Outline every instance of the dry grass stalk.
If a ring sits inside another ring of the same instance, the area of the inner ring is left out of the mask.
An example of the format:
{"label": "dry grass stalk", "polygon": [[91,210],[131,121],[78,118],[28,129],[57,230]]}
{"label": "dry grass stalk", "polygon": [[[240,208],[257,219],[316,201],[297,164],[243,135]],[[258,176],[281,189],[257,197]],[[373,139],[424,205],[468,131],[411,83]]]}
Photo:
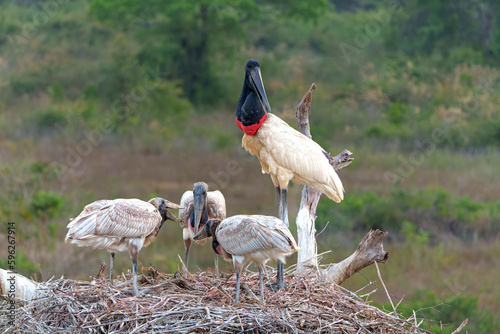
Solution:
{"label": "dry grass stalk", "polygon": [[[118,276],[112,288],[107,279],[95,279],[89,282],[61,279],[40,284],[47,297],[36,299],[16,309],[15,327],[7,327],[5,315],[0,316],[0,333],[94,333],[107,332],[148,333],[152,332],[173,333],[208,332],[227,333],[240,332],[323,333],[427,333],[395,312],[388,314],[368,304],[354,294],[314,274],[303,275],[287,272],[285,277],[288,289],[275,293],[265,289],[266,305],[262,305],[257,298],[244,291],[239,304],[234,304],[232,298],[235,294],[235,275],[215,280],[212,272],[203,272],[176,278],[150,267],[145,270],[148,276],[140,275],[139,280],[141,296],[133,297],[131,283],[125,280],[131,278],[131,274]],[[258,291],[258,274],[246,270],[240,279],[253,291]],[[267,271],[274,270],[268,266]]]}

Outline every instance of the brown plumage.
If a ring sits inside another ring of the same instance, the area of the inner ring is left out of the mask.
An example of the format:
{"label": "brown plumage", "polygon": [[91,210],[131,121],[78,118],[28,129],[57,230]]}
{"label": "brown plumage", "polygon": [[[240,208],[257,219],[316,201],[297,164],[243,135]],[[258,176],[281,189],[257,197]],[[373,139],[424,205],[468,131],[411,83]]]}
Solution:
{"label": "brown plumage", "polygon": [[182,207],[161,198],[154,198],[147,202],[137,199],[121,199],[96,201],[86,206],[79,216],[72,220],[67,226],[69,230],[64,241],[69,241],[80,246],[89,246],[94,248],[105,249],[111,253],[110,260],[110,279],[112,284],[113,276],[114,253],[118,251],[128,251],[133,261],[134,284],[134,294],[138,295],[137,282],[137,262],[138,254],[142,247],[148,246],[155,238],[163,224],[168,219],[179,221],[167,208],[178,209]]}
{"label": "brown plumage", "polygon": [[263,272],[265,264],[270,260],[276,259],[284,263],[285,257],[298,250],[298,248],[294,238],[284,223],[276,217],[260,215],[236,215],[221,221],[217,219],[209,220],[195,237],[195,240],[209,237],[213,237],[213,241],[212,245],[215,252],[221,255],[228,261],[232,261],[234,266],[237,271],[237,283],[236,302],[239,302],[239,278],[240,272],[245,264],[249,262],[255,262],[259,269],[260,289],[262,302],[264,302],[263,295]]}
{"label": "brown plumage", "polygon": [[[185,263],[187,268],[189,251],[194,236],[199,228],[200,228],[210,219],[218,219],[222,220],[226,218],[226,207],[224,195],[219,191],[208,191],[208,185],[204,182],[196,182],[193,187],[193,191],[187,191],[181,196],[180,204],[183,208],[179,210],[179,216],[180,224],[183,230],[183,237],[185,248]],[[218,275],[218,257],[216,253],[215,258],[215,267],[216,275]],[[196,242],[200,244],[205,244],[207,240],[197,240]]]}

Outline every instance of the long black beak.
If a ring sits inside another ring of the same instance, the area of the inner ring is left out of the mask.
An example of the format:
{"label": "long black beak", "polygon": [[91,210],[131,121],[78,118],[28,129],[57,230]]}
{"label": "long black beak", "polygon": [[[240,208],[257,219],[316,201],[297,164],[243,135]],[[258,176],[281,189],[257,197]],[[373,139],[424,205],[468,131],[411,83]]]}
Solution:
{"label": "long black beak", "polygon": [[264,87],[261,75],[261,72],[259,67],[258,67],[251,69],[249,72],[249,78],[252,85],[255,91],[259,97],[261,103],[266,111],[266,112],[270,112],[271,110]]}
{"label": "long black beak", "polygon": [[209,237],[207,225],[205,225],[198,233],[197,232],[193,238],[195,240],[197,240],[204,239]]}
{"label": "long black beak", "polygon": [[170,212],[171,211],[166,210],[166,218],[176,222],[180,222],[180,219],[175,216],[175,215]]}
{"label": "long black beak", "polygon": [[[177,204],[169,201],[167,200],[165,200],[165,204],[166,208],[175,209],[180,209],[184,207],[182,206]],[[164,210],[166,211],[166,219],[169,219],[176,222],[180,222],[179,218],[178,218],[168,210]]]}
{"label": "long black beak", "polygon": [[199,194],[194,194],[194,231],[197,235],[200,223],[200,222],[205,205],[205,196],[207,195]]}
{"label": "long black beak", "polygon": [[180,209],[184,208],[184,207],[178,204],[176,204],[167,200],[165,200],[165,203],[167,208],[176,209]]}

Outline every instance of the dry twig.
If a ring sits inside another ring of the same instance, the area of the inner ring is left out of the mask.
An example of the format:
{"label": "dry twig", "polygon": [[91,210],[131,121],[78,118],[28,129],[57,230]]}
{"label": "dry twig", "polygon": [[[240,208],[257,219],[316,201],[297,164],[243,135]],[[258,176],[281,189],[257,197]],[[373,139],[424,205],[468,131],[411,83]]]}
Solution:
{"label": "dry twig", "polygon": [[[142,296],[132,297],[130,289],[111,287],[107,279],[98,279],[88,282],[61,279],[39,284],[44,296],[26,304],[17,306],[14,326],[8,326],[6,317],[0,314],[0,328],[5,328],[1,333],[73,333],[125,332],[138,333],[160,332],[169,333],[206,332],[228,333],[241,332],[323,333],[422,333],[427,333],[396,312],[387,313],[366,303],[357,296],[311,272],[307,275],[298,275],[289,271],[285,273],[288,290],[275,293],[265,289],[266,305],[262,305],[256,296],[243,292],[240,303],[234,304],[231,297],[235,295],[235,275],[224,281],[215,282],[211,272],[192,273],[183,278],[176,278],[150,267],[149,272],[157,278],[142,280],[140,288]],[[241,279],[251,291],[258,291],[258,274],[246,270]],[[130,274],[117,277],[117,283],[123,283],[130,278]]]}

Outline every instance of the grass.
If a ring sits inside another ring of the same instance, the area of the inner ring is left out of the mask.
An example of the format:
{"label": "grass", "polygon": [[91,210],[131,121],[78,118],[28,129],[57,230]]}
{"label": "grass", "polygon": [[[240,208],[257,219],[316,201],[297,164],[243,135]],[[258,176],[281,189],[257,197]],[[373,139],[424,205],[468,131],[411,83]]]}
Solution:
{"label": "grass", "polygon": [[[258,162],[245,154],[214,153],[207,155],[203,152],[182,150],[154,154],[136,150],[131,151],[125,146],[121,148],[99,147],[70,177],[56,181],[46,175],[41,177],[42,189],[49,185],[65,198],[64,207],[57,218],[37,221],[30,215],[22,217],[23,207],[16,207],[12,216],[26,236],[25,241],[20,237],[18,241],[31,263],[41,263],[45,277],[64,275],[68,277],[84,279],[96,274],[101,260],[110,261],[106,252],[64,244],[65,227],[70,217],[74,217],[84,205],[96,199],[114,197],[135,197],[148,199],[152,192],[178,202],[183,192],[191,187],[194,181],[206,180],[213,189],[218,188],[224,192],[228,205],[228,214],[251,213],[275,214],[275,195],[269,177],[260,173]],[[385,243],[391,255],[389,263],[381,267],[386,284],[396,299],[411,295],[419,289],[426,288],[439,292],[470,293],[478,296],[480,305],[492,310],[498,307],[500,292],[485,287],[495,287],[495,257],[500,250],[498,242],[481,242],[466,243],[456,238],[442,240],[432,245],[420,244],[414,240]],[[493,173],[493,163],[499,159],[498,153],[478,154],[470,156],[444,151],[436,153],[436,158],[423,163],[415,174],[435,175],[419,187],[424,188],[439,180],[442,184],[449,180],[442,175],[452,176],[470,183],[471,198],[490,200],[477,183],[489,184],[488,172]],[[398,154],[390,152],[366,153],[353,149],[357,159],[353,165],[340,173],[347,190],[346,197],[364,190],[390,194],[388,186],[381,188],[379,176]],[[178,224],[170,222],[165,225],[154,243],[140,252],[140,261],[145,267],[151,263],[167,273],[177,270],[176,254],[183,256],[182,233]],[[333,254],[324,257],[324,263],[339,261],[353,251],[360,238],[342,230],[336,232],[335,214],[337,205],[323,198],[321,204],[333,208],[332,218],[318,218],[317,230],[322,229],[326,219],[332,222],[319,238],[320,251],[332,248]],[[6,155],[9,159],[2,163],[3,174],[12,163],[20,173],[19,162],[24,155],[24,166],[40,166],[33,161],[43,161],[44,157],[55,157],[52,146],[37,147],[35,143],[32,150],[22,150]],[[201,246],[193,245],[190,256],[192,269],[213,267],[213,255],[209,245]],[[223,187],[215,173],[227,170],[227,164],[235,160],[241,168],[240,174],[230,176],[229,183]],[[301,187],[294,185],[290,191],[290,217],[296,216]],[[30,194],[38,194],[38,186],[10,183],[10,191]],[[117,272],[130,270],[131,264],[127,254],[117,254],[116,268]],[[355,290],[368,282],[365,277],[359,275],[346,283],[346,287]],[[464,185],[450,180],[448,186],[442,185],[448,192],[458,195]],[[469,180],[471,162],[482,172],[476,179]],[[178,168],[179,163],[192,166],[204,161],[203,168],[189,169]],[[371,281],[377,279],[372,267],[362,271]],[[58,226],[56,239],[50,237],[49,222]],[[32,170],[26,167],[19,176],[27,180]],[[21,273],[30,275],[36,272],[20,268]],[[449,174],[441,170],[447,164],[451,166]],[[288,263],[293,263],[296,257],[291,257]],[[225,264],[225,270],[230,270],[230,264]],[[375,299],[384,300],[383,294]],[[31,201],[25,201],[28,209]],[[119,174],[114,173],[119,165]]]}
{"label": "grass", "polygon": [[[447,322],[444,315],[456,311],[455,317],[445,332],[456,329],[465,318],[469,318],[469,325],[466,327],[470,333],[493,333],[500,323],[497,311],[499,307],[500,290],[495,282],[497,278],[497,259],[500,249],[500,242],[496,241],[491,242],[465,243],[456,239],[441,242],[433,246],[417,244],[413,241],[395,242],[386,242],[384,247],[389,253],[389,260],[387,264],[379,266],[385,284],[395,305],[401,302],[399,310],[418,310],[422,308],[432,308],[440,311],[427,312],[422,310],[417,316],[431,320],[429,324],[433,332],[438,332],[440,319]],[[369,266],[342,284],[351,291],[359,291],[359,295],[369,294],[369,300],[375,301],[376,305],[392,310],[374,266]],[[356,237],[341,235],[322,237],[319,243],[319,251],[333,250],[333,252],[323,256],[323,262],[336,262],[344,258],[354,251]],[[473,303],[462,311],[457,307],[456,302],[467,302]],[[422,294],[432,295],[424,298]]]}

